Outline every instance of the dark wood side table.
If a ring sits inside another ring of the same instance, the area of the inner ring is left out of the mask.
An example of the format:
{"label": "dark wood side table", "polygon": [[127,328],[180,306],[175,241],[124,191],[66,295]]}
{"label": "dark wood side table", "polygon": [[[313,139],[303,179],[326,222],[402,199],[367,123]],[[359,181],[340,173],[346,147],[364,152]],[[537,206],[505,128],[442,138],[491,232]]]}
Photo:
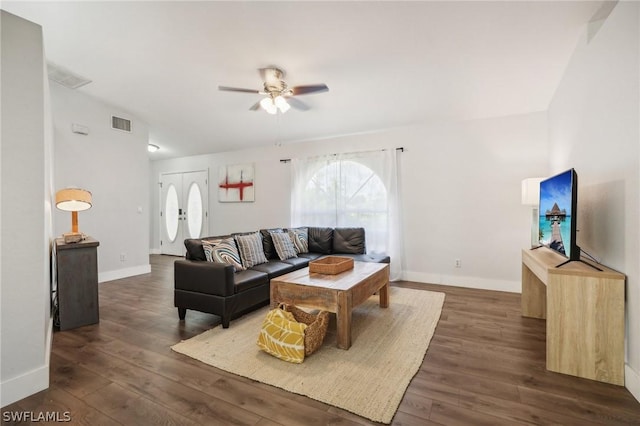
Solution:
{"label": "dark wood side table", "polygon": [[97,261],[97,249],[99,242],[88,236],[86,239],[79,242],[66,244],[62,238],[55,239],[56,253],[57,291],[57,306],[60,331],[97,323],[99,322],[98,282]]}

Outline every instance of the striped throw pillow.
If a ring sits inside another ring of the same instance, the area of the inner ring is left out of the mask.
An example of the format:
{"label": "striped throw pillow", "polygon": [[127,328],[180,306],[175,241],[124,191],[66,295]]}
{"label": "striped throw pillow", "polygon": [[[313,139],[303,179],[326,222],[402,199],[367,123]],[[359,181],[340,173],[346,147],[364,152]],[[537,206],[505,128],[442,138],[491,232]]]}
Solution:
{"label": "striped throw pillow", "polygon": [[242,261],[245,268],[249,268],[255,265],[267,262],[263,247],[261,234],[258,232],[247,234],[248,235],[236,235],[235,238]]}
{"label": "striped throw pillow", "polygon": [[288,233],[278,232],[280,233],[272,232],[270,234],[272,238],[274,246],[280,260],[284,260],[297,257],[296,250],[290,237]]}
{"label": "striped throw pillow", "polygon": [[289,229],[288,232],[297,253],[309,253],[308,240],[308,228],[304,227],[305,228],[299,228]]}
{"label": "striped throw pillow", "polygon": [[247,269],[242,264],[235,242],[233,238],[226,238],[226,239],[202,241],[203,250],[207,261],[228,264],[233,266],[236,272]]}

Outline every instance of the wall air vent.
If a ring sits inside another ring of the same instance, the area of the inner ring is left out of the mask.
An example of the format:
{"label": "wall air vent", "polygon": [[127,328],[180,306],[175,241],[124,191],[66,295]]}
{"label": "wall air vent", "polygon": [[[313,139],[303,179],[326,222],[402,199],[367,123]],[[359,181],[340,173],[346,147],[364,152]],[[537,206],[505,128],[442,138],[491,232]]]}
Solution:
{"label": "wall air vent", "polygon": [[131,120],[115,116],[112,116],[112,129],[128,132],[130,133],[131,131]]}
{"label": "wall air vent", "polygon": [[72,89],[76,89],[85,85],[91,83],[91,80],[76,74],[66,69],[51,62],[47,62],[47,66],[48,78],[53,81],[65,87]]}

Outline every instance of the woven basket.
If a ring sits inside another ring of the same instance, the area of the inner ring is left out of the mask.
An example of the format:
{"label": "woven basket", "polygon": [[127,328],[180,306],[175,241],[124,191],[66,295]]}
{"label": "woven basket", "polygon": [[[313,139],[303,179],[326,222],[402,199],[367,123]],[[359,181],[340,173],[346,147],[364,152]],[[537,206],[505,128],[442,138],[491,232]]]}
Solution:
{"label": "woven basket", "polygon": [[296,320],[307,325],[305,332],[304,342],[305,350],[305,356],[308,356],[315,352],[322,344],[328,328],[329,320],[329,313],[326,311],[321,311],[317,314],[312,314],[300,309],[293,305],[281,304],[280,307],[286,311],[291,312]]}
{"label": "woven basket", "polygon": [[316,273],[334,275],[338,274],[354,268],[354,261],[352,258],[336,256],[328,256],[309,262],[309,273]]}

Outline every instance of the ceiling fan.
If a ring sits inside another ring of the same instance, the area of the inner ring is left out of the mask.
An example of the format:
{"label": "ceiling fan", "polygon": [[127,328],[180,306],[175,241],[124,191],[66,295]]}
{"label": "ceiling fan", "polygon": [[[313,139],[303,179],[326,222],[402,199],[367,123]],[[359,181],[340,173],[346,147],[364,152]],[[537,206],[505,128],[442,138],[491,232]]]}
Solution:
{"label": "ceiling fan", "polygon": [[295,96],[325,92],[329,90],[326,84],[305,85],[290,87],[281,79],[284,77],[284,72],[280,69],[276,67],[269,67],[259,69],[260,74],[264,82],[262,90],[257,90],[222,86],[217,87],[222,91],[228,91],[250,93],[265,95],[267,96],[249,108],[251,111],[256,111],[261,108],[271,114],[275,114],[279,111],[284,114],[291,107],[303,111],[309,110],[309,106],[303,102],[293,97]]}

